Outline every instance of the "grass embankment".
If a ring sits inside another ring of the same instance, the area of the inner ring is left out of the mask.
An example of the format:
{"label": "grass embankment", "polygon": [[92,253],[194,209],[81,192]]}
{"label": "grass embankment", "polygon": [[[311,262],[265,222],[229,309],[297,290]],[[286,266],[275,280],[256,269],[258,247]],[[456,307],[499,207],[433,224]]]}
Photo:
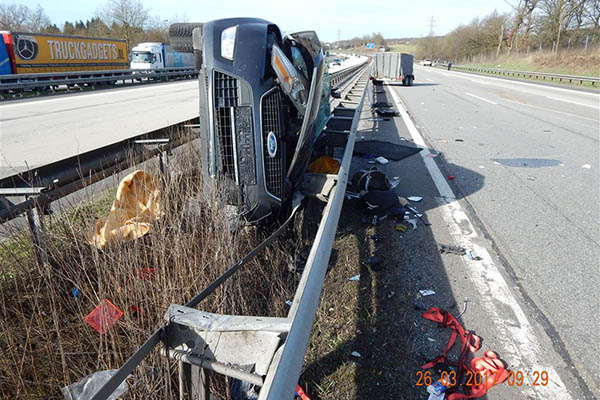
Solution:
{"label": "grass embankment", "polygon": [[[400,45],[391,45],[387,46],[389,52],[398,52],[405,53],[414,54],[418,46],[415,45],[398,44]],[[342,50],[339,52],[348,54],[349,53],[372,54],[378,53],[380,52],[379,48],[371,49],[367,49],[364,47],[356,47],[354,48],[350,48]],[[335,53],[337,50],[330,50]]]}
{"label": "grass embankment", "polygon": [[[46,219],[46,242],[50,257],[49,265],[37,264],[28,234],[13,227],[15,240],[0,243],[0,389],[0,399],[63,399],[59,389],[97,371],[118,368],[143,341],[161,324],[164,313],[170,304],[184,304],[264,237],[264,233],[254,229],[231,233],[217,194],[201,192],[201,179],[198,171],[199,155],[188,145],[188,154],[176,156],[178,167],[173,167],[161,195],[165,216],[153,225],[151,233],[134,242],[122,243],[101,252],[85,240],[96,219],[107,214],[115,192],[75,205]],[[270,247],[200,304],[199,309],[216,313],[279,316],[286,316],[285,300],[291,299],[295,285],[295,275],[287,272],[287,252],[279,244]],[[150,399],[178,398],[176,363],[165,360],[156,350],[129,378],[130,392],[127,398]],[[125,313],[106,334],[101,335],[84,322],[84,318],[106,297]],[[229,394],[224,380],[213,380],[213,393],[223,398]],[[76,287],[79,295],[72,295]]]}
{"label": "grass embankment", "polygon": [[[553,54],[531,53],[528,55],[520,55],[514,54],[510,56],[503,55],[498,58],[492,58],[482,59],[467,63],[463,62],[458,64],[475,67],[492,68],[497,68],[511,70],[539,72],[600,78],[600,50],[596,49],[585,54],[581,51],[566,51],[560,52],[556,60]],[[577,86],[592,87],[590,83],[585,83],[581,85],[577,82],[571,83],[568,81],[555,81],[550,82]],[[528,79],[523,77],[518,77],[518,79]],[[593,87],[598,88],[597,84]]]}

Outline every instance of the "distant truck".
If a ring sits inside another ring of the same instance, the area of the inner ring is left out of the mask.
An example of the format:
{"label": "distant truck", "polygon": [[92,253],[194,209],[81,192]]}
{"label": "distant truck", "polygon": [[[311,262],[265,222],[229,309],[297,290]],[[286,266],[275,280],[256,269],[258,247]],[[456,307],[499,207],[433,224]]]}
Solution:
{"label": "distant truck", "polygon": [[130,69],[159,69],[175,67],[191,67],[195,65],[194,59],[194,55],[190,53],[183,53],[173,50],[169,44],[154,42],[146,42],[136,45],[131,52],[131,58]]}
{"label": "distant truck", "polygon": [[413,70],[414,58],[412,54],[402,53],[384,52],[375,54],[375,63],[374,74],[376,78],[383,79],[388,79],[401,81],[404,86],[412,86],[414,79]]}
{"label": "distant truck", "polygon": [[2,40],[0,42],[0,74],[20,74],[45,73],[102,70],[122,70],[128,67],[126,40],[38,33],[13,32],[1,31]]}

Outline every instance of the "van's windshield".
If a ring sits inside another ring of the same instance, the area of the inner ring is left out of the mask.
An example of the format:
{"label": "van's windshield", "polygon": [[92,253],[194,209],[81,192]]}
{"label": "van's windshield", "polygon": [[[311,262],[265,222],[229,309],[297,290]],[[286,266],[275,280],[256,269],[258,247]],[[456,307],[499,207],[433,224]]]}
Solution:
{"label": "van's windshield", "polygon": [[145,63],[152,63],[153,61],[153,55],[151,52],[145,51],[144,52],[138,51],[134,51],[133,53],[132,51],[132,56],[131,60],[132,62]]}

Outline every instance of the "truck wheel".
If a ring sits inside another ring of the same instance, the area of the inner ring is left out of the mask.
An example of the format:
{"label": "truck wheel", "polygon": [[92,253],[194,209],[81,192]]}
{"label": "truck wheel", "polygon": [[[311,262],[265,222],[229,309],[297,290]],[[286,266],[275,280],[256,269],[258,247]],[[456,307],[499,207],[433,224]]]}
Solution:
{"label": "truck wheel", "polygon": [[178,23],[172,24],[169,28],[169,32],[170,44],[175,51],[190,53],[194,51],[192,34],[194,29],[198,28],[202,29],[203,23]]}

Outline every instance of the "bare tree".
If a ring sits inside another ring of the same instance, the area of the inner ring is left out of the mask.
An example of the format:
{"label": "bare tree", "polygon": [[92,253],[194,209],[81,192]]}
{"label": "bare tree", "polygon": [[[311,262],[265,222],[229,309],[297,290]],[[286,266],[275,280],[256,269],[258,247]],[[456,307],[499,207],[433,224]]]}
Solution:
{"label": "bare tree", "polygon": [[9,4],[2,3],[0,6],[0,29],[3,30],[15,31],[16,30],[23,30],[28,19],[30,12],[29,8],[25,5]]}
{"label": "bare tree", "polygon": [[44,9],[39,5],[38,5],[35,10],[30,12],[27,21],[27,27],[29,31],[35,32],[39,32],[45,29],[51,25],[50,19],[45,13]]}
{"label": "bare tree", "polygon": [[585,20],[591,27],[596,29],[600,29],[600,0],[592,0],[588,1],[584,10],[584,16]]}
{"label": "bare tree", "polygon": [[[141,0],[108,0],[100,14],[108,26],[110,26],[113,33],[121,34],[126,41],[129,48],[134,40],[143,35],[144,28],[149,18],[149,9],[145,8]],[[115,32],[115,28],[119,32]]]}
{"label": "bare tree", "polygon": [[[531,20],[531,16],[537,6],[538,0],[519,0],[518,4],[513,7],[515,15],[512,26],[506,39],[506,43],[508,47],[510,53],[515,45],[516,44],[518,48],[518,43],[515,39],[518,34],[521,27],[525,21],[528,21],[528,26],[530,26]],[[527,33],[529,30],[527,28]]]}

